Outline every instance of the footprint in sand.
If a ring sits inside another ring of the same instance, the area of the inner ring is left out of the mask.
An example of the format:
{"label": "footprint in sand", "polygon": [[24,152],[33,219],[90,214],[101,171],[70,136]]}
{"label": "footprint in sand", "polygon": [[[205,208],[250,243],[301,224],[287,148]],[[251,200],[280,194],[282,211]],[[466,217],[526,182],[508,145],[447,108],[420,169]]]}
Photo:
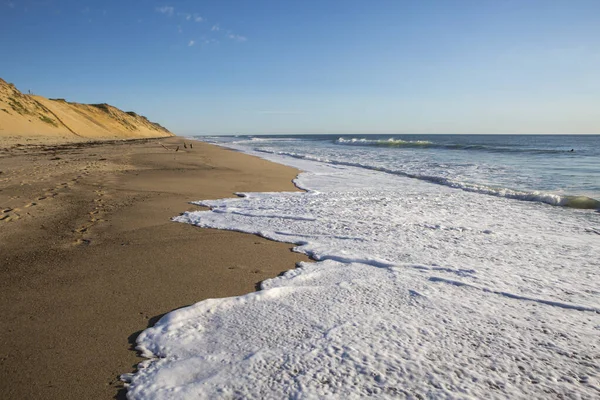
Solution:
{"label": "footprint in sand", "polygon": [[13,214],[6,213],[2,215],[0,215],[0,221],[9,222],[17,220],[21,218],[19,214],[13,212]]}
{"label": "footprint in sand", "polygon": [[29,203],[23,207],[28,208],[34,206],[38,205],[36,204],[38,203],[33,202]]}

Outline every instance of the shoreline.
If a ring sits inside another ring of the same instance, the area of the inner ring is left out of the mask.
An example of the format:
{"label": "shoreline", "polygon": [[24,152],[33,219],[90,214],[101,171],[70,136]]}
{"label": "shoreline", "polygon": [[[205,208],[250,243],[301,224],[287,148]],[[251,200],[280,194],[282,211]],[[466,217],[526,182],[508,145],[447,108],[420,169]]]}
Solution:
{"label": "shoreline", "polygon": [[[137,335],[169,311],[210,298],[235,296],[255,291],[258,283],[293,268],[297,261],[308,261],[308,257],[291,251],[293,245],[269,241],[255,235],[201,228],[169,220],[185,210],[198,210],[188,201],[232,197],[235,192],[297,191],[292,181],[298,170],[234,151],[180,137],[128,141],[32,145],[23,139],[23,145],[8,147],[3,141],[0,156],[0,227],[0,240],[2,244],[1,295],[5,315],[0,327],[5,332],[0,349],[0,393],[7,398],[124,398],[125,391],[118,375],[134,371],[141,359],[133,349]],[[193,148],[182,148],[184,142],[194,144]]]}
{"label": "shoreline", "polygon": [[[600,226],[597,213],[563,209],[466,191],[361,167],[339,166],[339,161],[363,160],[360,164],[394,166],[394,156],[386,162],[386,150],[370,153],[362,149],[332,149],[329,141],[273,139],[262,144],[249,138],[235,139],[235,147],[262,154],[305,171],[295,181],[306,193],[264,193],[245,198],[204,202],[216,211],[199,216],[192,213],[176,218],[187,223],[254,233],[276,240],[298,243],[298,250],[319,260],[264,283],[265,291],[234,298],[207,301],[172,313],[137,338],[141,349],[152,360],[132,378],[129,395],[135,399],[164,398],[175,392],[181,398],[232,396],[239,397],[273,397],[448,396],[495,397],[594,396],[596,383],[593,365],[589,363],[589,347],[597,342],[598,297],[593,282],[599,271],[592,260],[600,259],[596,226]],[[327,164],[304,161],[302,157],[337,161]]]}

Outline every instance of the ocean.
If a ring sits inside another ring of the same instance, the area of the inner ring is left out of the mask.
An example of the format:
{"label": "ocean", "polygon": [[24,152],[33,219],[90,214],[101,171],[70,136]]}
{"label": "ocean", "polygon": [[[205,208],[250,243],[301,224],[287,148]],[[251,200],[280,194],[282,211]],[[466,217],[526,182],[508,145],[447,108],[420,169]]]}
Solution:
{"label": "ocean", "polygon": [[196,202],[209,207],[211,211],[187,212],[173,220],[205,227],[241,231],[296,244],[295,251],[309,255],[315,263],[303,263],[283,275],[263,282],[261,291],[233,298],[207,300],[170,313],[138,337],[138,347],[148,359],[137,373],[128,377],[130,398],[322,398],[327,397],[444,398],[599,398],[600,390],[600,135],[296,135],[272,136],[201,137],[197,138],[303,170],[294,182],[305,192],[269,193],[239,193],[237,198]]}
{"label": "ocean", "polygon": [[354,166],[428,181],[457,188],[505,197],[545,202],[554,205],[561,205],[600,209],[600,135],[356,135],[297,135],[292,136],[222,137],[205,138],[210,142],[232,146],[243,151],[273,154],[340,165]]}

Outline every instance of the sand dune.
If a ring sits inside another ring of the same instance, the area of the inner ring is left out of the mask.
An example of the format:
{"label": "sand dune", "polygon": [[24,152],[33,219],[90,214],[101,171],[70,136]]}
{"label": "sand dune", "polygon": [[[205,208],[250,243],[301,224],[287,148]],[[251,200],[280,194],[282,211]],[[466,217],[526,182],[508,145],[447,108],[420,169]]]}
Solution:
{"label": "sand dune", "polygon": [[40,96],[21,93],[15,86],[0,79],[0,139],[4,139],[24,137],[39,139],[44,138],[59,141],[98,139],[126,139],[174,136],[167,129],[156,123],[151,122],[145,117],[132,112],[126,112],[107,104],[84,104],[69,102],[62,99],[50,99]]}

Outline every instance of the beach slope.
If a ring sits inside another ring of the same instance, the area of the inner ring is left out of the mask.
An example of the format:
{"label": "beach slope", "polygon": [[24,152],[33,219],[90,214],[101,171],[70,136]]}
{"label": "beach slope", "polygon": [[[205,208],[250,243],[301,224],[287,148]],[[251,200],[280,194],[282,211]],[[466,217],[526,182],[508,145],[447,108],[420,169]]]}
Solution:
{"label": "beach slope", "polygon": [[255,290],[257,283],[294,267],[296,261],[307,260],[305,256],[291,252],[288,244],[271,242],[253,235],[199,228],[169,220],[183,211],[198,209],[188,201],[234,196],[233,192],[297,190],[292,182],[297,170],[229,150],[177,137],[131,141],[74,143],[56,146],[21,143],[3,147],[0,157],[0,301],[2,308],[0,355],[0,398],[83,399],[121,398],[125,395],[118,375],[132,371],[140,360],[130,348],[138,332],[153,324],[159,316],[172,310],[204,299],[240,295]]}

